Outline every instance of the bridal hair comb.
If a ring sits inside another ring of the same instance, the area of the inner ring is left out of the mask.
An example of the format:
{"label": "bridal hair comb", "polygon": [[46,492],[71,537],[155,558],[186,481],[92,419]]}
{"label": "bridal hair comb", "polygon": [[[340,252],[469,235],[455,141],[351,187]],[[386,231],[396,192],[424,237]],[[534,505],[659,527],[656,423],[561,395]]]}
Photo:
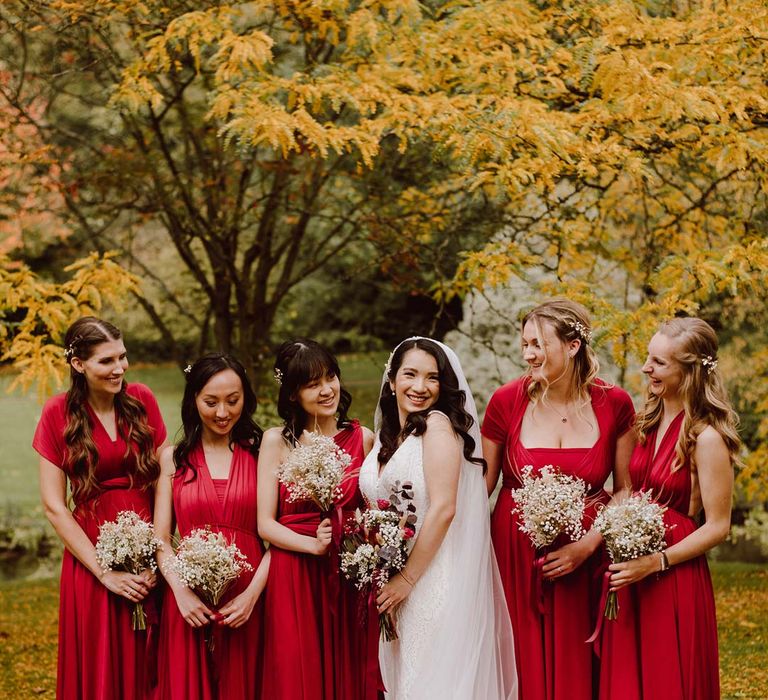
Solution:
{"label": "bridal hair comb", "polygon": [[718,364],[718,360],[710,355],[706,355],[701,357],[701,364],[706,368],[708,376],[716,369]]}
{"label": "bridal hair comb", "polygon": [[187,375],[189,375],[192,369],[192,365],[190,364],[189,364],[184,368],[183,372]]}
{"label": "bridal hair comb", "polygon": [[283,371],[279,368],[274,368],[274,374],[273,376],[274,380],[279,384],[277,385],[282,385],[283,375]]}
{"label": "bridal hair comb", "polygon": [[578,321],[567,320],[566,323],[577,332],[581,339],[585,341],[586,343],[590,343],[592,339],[592,333],[590,329],[585,326],[585,325]]}
{"label": "bridal hair comb", "polygon": [[74,350],[73,343],[69,343],[71,344],[64,350],[64,356],[67,361],[68,361],[72,358],[74,354]]}

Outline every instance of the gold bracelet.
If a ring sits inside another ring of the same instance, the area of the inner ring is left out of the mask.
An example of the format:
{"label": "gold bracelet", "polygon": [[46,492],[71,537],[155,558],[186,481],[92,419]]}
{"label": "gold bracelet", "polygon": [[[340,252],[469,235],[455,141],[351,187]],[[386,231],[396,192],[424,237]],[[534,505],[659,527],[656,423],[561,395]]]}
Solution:
{"label": "gold bracelet", "polygon": [[670,564],[665,550],[660,551],[661,557],[661,567],[660,572],[662,573],[666,571],[670,568]]}
{"label": "gold bracelet", "polygon": [[404,570],[400,570],[398,573],[409,585],[409,586],[413,588],[415,582],[410,579],[409,578],[405,573]]}

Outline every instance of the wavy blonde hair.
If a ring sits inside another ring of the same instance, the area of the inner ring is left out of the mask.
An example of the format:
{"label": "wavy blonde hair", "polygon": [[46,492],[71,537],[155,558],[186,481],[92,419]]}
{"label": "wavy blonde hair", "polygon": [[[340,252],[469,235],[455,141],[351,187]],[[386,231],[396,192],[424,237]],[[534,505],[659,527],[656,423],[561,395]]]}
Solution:
{"label": "wavy blonde hair", "polygon": [[[547,351],[543,339],[542,322],[550,323],[557,337],[564,344],[578,339],[581,345],[572,359],[566,354],[567,362],[563,376],[572,368],[573,386],[573,393],[584,405],[590,401],[590,390],[594,383],[599,371],[599,361],[596,354],[590,344],[591,330],[591,323],[588,311],[583,305],[565,298],[555,298],[541,303],[523,317],[521,325],[521,336],[526,324],[530,321],[534,324],[538,341],[544,352],[546,365]],[[539,401],[546,402],[546,395],[550,383],[531,380],[528,385],[527,391],[529,399],[534,406]]]}
{"label": "wavy blonde hair", "polygon": [[[680,367],[682,376],[679,392],[684,406],[684,417],[675,451],[676,457],[672,467],[673,473],[689,462],[694,467],[694,451],[697,437],[710,424],[723,438],[733,463],[738,464],[741,441],[737,431],[738,417],[732,407],[719,370],[710,363],[717,358],[718,343],[716,334],[710,325],[701,319],[692,317],[670,319],[662,324],[657,332],[677,341],[672,358]],[[663,397],[652,394],[648,387],[644,405],[637,414],[635,425],[639,441],[644,444],[649,433],[660,424],[663,413]]]}

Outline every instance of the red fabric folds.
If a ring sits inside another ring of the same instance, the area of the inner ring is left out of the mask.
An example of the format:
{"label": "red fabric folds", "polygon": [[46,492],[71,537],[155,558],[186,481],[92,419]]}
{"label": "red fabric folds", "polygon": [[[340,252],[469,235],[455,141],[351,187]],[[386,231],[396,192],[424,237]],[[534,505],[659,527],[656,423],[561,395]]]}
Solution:
{"label": "red fabric folds", "polygon": [[[171,590],[167,587],[161,623],[158,661],[159,675],[157,698],[161,700],[255,700],[260,697],[262,641],[263,595],[257,603],[247,623],[234,629],[212,622],[209,629],[194,629],[182,618]],[[251,453],[239,446],[235,447],[226,488],[221,499],[207,467],[202,447],[198,445],[189,457],[197,470],[196,478],[189,472],[173,481],[174,514],[182,537],[194,529],[208,527],[225,535],[228,541],[235,543],[253,567],[253,571],[243,573],[224,594],[219,607],[237,596],[248,586],[263,557],[263,545],[257,534],[257,461]],[[213,649],[209,650],[206,645],[206,634],[213,634]]]}
{"label": "red fabric folds", "polygon": [[[262,697],[272,700],[376,700],[378,686],[373,684],[369,664],[370,649],[378,647],[370,642],[369,631],[378,639],[377,618],[368,616],[367,625],[360,625],[359,598],[356,589],[338,573],[338,538],[336,522],[340,514],[342,522],[362,505],[357,476],[363,459],[363,432],[355,421],[350,428],[340,431],[333,439],[353,458],[343,485],[343,498],[339,504],[341,512],[329,514],[334,524],[334,544],[328,556],[318,557],[272,547],[269,576],[265,600],[265,649]],[[280,486],[278,522],[301,534],[313,537],[323,515],[310,501],[288,503],[286,489]],[[378,667],[375,657],[372,663]]]}
{"label": "red fabric folds", "polygon": [[[135,700],[147,697],[153,674],[147,648],[148,636],[154,631],[134,631],[131,620],[133,604],[110,591],[66,549],[62,563],[60,586],[57,698],[61,700]],[[115,519],[119,511],[132,510],[151,522],[153,490],[140,488],[140,483],[131,484],[129,475],[135,472],[135,457],[132,452],[126,457],[127,445],[120,435],[114,442],[88,405],[93,434],[99,457],[95,472],[101,491],[95,498],[77,503],[72,515],[95,545],[101,523]],[[72,476],[66,457],[64,434],[67,422],[65,394],[51,397],[44,407],[32,444],[39,454]],[[144,404],[156,448],[165,440],[166,432],[156,400],[147,387],[139,384],[128,384],[125,390]],[[145,609],[150,613],[154,605],[153,592],[145,602]]]}
{"label": "red fabric folds", "polygon": [[[634,414],[631,399],[623,390],[600,383],[591,390],[592,405],[599,427],[599,438],[591,448],[526,448],[519,440],[521,424],[529,402],[526,390],[528,378],[522,378],[505,385],[495,392],[487,409],[481,434],[498,444],[504,445],[504,458],[502,466],[502,487],[491,519],[491,534],[513,627],[520,698],[527,700],[591,700],[596,692],[596,662],[591,646],[585,643],[595,624],[601,572],[601,555],[594,554],[574,572],[550,582],[542,581],[536,564],[537,554],[528,537],[519,530],[517,515],[511,512],[514,505],[510,491],[521,486],[521,471],[524,466],[533,465],[535,471],[546,465],[555,465],[564,473],[582,478],[589,486],[589,504],[585,512],[585,526],[590,528],[597,504],[608,501],[608,494],[601,488],[613,469],[617,439],[630,428]],[[569,541],[560,537],[548,548],[551,552]]]}
{"label": "red fabric folds", "polygon": [[[616,622],[605,626],[603,634],[600,697],[606,700],[617,697],[642,700],[662,697],[669,700],[715,700],[720,697],[716,616],[713,590],[706,557],[701,556],[674,566],[659,576],[649,576],[634,585],[619,591],[621,608]],[[635,490],[652,490],[656,500],[667,507],[664,520],[668,526],[666,544],[670,546],[682,540],[697,528],[695,521],[687,515],[690,506],[691,476],[689,465],[672,472],[670,467],[675,458],[675,447],[684,414],[680,412],[662,438],[654,457],[653,452],[657,437],[655,432],[648,435],[645,444],[636,446],[630,464],[632,483]]]}

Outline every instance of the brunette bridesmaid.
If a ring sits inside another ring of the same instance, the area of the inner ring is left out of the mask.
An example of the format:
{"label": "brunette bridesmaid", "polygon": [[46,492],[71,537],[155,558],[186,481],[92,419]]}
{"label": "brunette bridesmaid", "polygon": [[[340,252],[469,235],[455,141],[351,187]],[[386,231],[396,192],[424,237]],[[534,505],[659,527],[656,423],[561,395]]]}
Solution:
{"label": "brunette bridesmaid", "polygon": [[[158,696],[162,700],[254,700],[259,697],[261,679],[262,595],[270,562],[257,533],[257,459],[262,433],[252,417],[256,409],[256,397],[240,362],[229,354],[213,353],[200,358],[186,372],[187,381],[182,402],[182,438],[175,447],[166,449],[161,456],[162,475],[156,490],[155,527],[164,547],[158,552],[159,567],[168,584],[160,628]],[[223,533],[228,542],[234,542],[254,569],[245,572],[227,589],[216,612],[174,575],[171,565],[174,556],[171,541],[175,521],[181,538],[194,529],[206,528]],[[213,649],[209,651],[205,635],[212,635]]]}
{"label": "brunette bridesmaid", "polygon": [[[95,546],[101,523],[115,519],[120,511],[134,511],[149,522],[152,517],[152,486],[160,472],[156,453],[167,435],[155,398],[145,385],[125,383],[127,356],[121,333],[114,325],[94,317],[84,317],[74,322],[65,335],[65,355],[70,368],[70,389],[65,393],[53,397],[45,404],[32,444],[40,456],[40,489],[45,512],[65,546],[60,585],[57,697],[61,700],[133,700],[146,697],[148,675],[147,632],[132,630],[131,614],[134,603],[144,600],[155,585],[155,577],[149,570],[137,575],[122,572],[102,571],[96,559]],[[75,510],[68,508],[67,495],[68,481]]]}
{"label": "brunette bridesmaid", "polygon": [[676,318],[663,323],[650,342],[643,371],[648,377],[646,401],[637,418],[638,445],[633,452],[629,468],[633,489],[652,492],[656,501],[665,506],[666,550],[625,563],[611,565],[611,588],[624,595],[617,621],[604,625],[600,698],[691,700],[714,700],[719,697],[718,649],[714,596],[705,553],[727,537],[730,525],[734,465],[740,448],[736,416],[731,406],[718,369],[716,333],[706,322],[697,318]]}
{"label": "brunette bridesmaid", "polygon": [[488,463],[487,486],[490,494],[502,473],[502,485],[492,517],[491,531],[514,633],[520,697],[526,700],[591,700],[596,692],[596,671],[591,645],[586,643],[595,621],[600,579],[600,534],[592,531],[573,544],[566,539],[556,540],[544,558],[539,558],[527,535],[520,531],[511,492],[521,486],[521,469],[532,464],[535,472],[547,464],[557,466],[561,472],[583,479],[588,486],[588,503],[583,524],[588,531],[597,505],[610,499],[603,486],[612,473],[614,489],[628,489],[628,460],[635,442],[631,428],[634,410],[628,393],[597,378],[599,363],[592,348],[590,319],[584,306],[565,299],[553,299],[538,306],[525,316],[522,323],[522,351],[529,368],[525,375],[499,388],[490,400],[482,429],[484,456]]}
{"label": "brunette bridesmaid", "polygon": [[[366,626],[361,625],[357,592],[338,572],[338,546],[341,535],[341,522],[363,505],[357,478],[361,462],[373,444],[373,433],[347,417],[352,398],[342,385],[337,359],[325,348],[312,340],[300,339],[282,344],[275,361],[275,376],[280,385],[277,411],[284,421],[283,427],[266,430],[259,465],[259,533],[270,543],[272,555],[265,599],[265,646],[262,697],[272,700],[373,700],[377,697],[378,671],[377,658],[378,628],[376,619]],[[329,436],[353,458],[342,486],[343,497],[333,523],[309,501],[288,502],[287,489],[278,482],[277,469],[293,448],[307,440],[304,430]]]}

